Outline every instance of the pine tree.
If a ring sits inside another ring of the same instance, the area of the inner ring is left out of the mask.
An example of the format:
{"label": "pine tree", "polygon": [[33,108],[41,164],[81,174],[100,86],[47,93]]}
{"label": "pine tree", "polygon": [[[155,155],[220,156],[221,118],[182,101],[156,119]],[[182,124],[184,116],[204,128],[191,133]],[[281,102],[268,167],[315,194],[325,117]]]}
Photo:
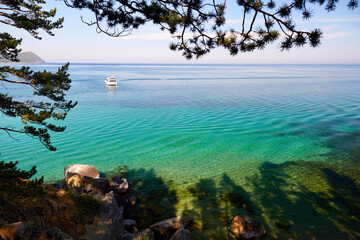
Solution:
{"label": "pine tree", "polygon": [[[126,36],[143,24],[150,22],[159,26],[161,30],[167,30],[178,41],[170,44],[170,50],[181,51],[186,58],[200,57],[208,53],[216,47],[223,47],[229,51],[232,56],[242,52],[249,52],[263,48],[276,40],[281,39],[280,50],[288,50],[293,47],[301,47],[308,43],[313,47],[319,46],[322,33],[320,29],[310,31],[298,29],[292,19],[294,12],[300,12],[304,20],[310,19],[314,14],[310,7],[316,5],[324,5],[326,11],[334,11],[339,0],[294,0],[288,1],[264,0],[237,0],[236,2],[239,7],[238,16],[242,16],[242,23],[238,29],[230,28],[226,26],[226,12],[229,1],[222,0],[133,0],[101,0],[64,0],[68,6],[80,9],[88,9],[93,12],[95,16],[93,22],[87,22],[88,25],[95,25],[98,32],[102,32],[112,36]],[[358,8],[358,0],[348,0],[348,9]]]}
{"label": "pine tree", "polygon": [[[29,67],[24,67],[18,68],[7,66],[0,67],[0,82],[3,83],[26,86],[33,90],[33,95],[24,101],[17,100],[8,93],[5,93],[6,89],[3,84],[0,93],[0,110],[5,116],[12,117],[21,120],[25,125],[22,129],[16,129],[10,126],[0,126],[0,130],[4,130],[11,136],[12,133],[24,133],[32,137],[38,138],[48,149],[54,151],[57,149],[51,144],[49,131],[60,132],[65,130],[65,126],[57,126],[50,122],[54,120],[61,120],[65,119],[67,112],[77,104],[65,99],[65,92],[69,90],[71,81],[67,72],[69,64],[66,64],[53,73],[47,71],[37,72],[32,71]],[[42,30],[51,36],[55,34],[51,30],[61,28],[64,18],[53,20],[56,13],[56,8],[49,11],[43,11],[42,6],[46,2],[42,0],[6,0],[0,2],[0,23],[17,28],[25,30],[35,38],[41,39],[38,30]],[[13,61],[18,61],[17,56],[20,51],[19,46],[22,40],[14,38],[8,32],[0,32],[0,58],[4,58]],[[37,99],[45,99],[48,101],[41,101]]]}
{"label": "pine tree", "polygon": [[28,180],[36,174],[36,167],[34,166],[28,171],[18,169],[16,166],[18,162],[14,162],[4,163],[2,160],[0,163],[0,202],[3,201],[9,203],[8,201],[12,201],[24,198],[35,200],[39,199],[44,193],[44,189],[40,186],[43,184],[43,177],[39,178],[41,179]]}

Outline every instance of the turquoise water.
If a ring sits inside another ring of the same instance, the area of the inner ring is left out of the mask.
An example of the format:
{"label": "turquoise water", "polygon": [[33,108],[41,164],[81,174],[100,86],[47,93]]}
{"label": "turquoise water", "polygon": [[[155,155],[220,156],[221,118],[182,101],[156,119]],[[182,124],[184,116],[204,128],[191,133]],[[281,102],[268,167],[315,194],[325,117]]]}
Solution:
{"label": "turquoise water", "polygon": [[[44,175],[48,182],[63,178],[62,168],[68,164],[81,163],[93,165],[101,172],[109,172],[120,166],[127,166],[135,176],[141,179],[150,175],[161,180],[169,191],[174,191],[177,199],[170,203],[164,201],[163,205],[171,205],[174,214],[178,215],[190,210],[196,219],[213,219],[204,227],[204,220],[195,227],[193,239],[221,239],[231,238],[224,229],[231,216],[242,214],[262,221],[269,230],[268,238],[306,239],[317,238],[337,239],[342,233],[349,239],[359,237],[360,203],[359,149],[360,145],[360,65],[200,65],[74,64],[69,67],[73,82],[68,97],[80,102],[63,123],[68,127],[64,133],[52,134],[52,141],[58,150],[54,152],[47,151],[39,142],[26,136],[12,135],[20,141],[11,140],[5,132],[0,132],[0,159],[5,161],[18,160],[22,168],[29,168],[36,163],[39,177]],[[118,88],[109,88],[104,85],[104,78],[113,74],[118,80]],[[15,92],[19,98],[25,97],[28,91],[5,84],[5,91]],[[37,69],[56,70],[59,64],[33,65]],[[288,231],[274,224],[278,220],[290,222],[292,226]],[[236,203],[245,198],[253,207],[255,211],[250,211]],[[11,119],[1,117],[1,125],[20,126]],[[230,192],[242,195],[229,202],[224,196]],[[150,192],[157,189],[156,184],[142,188]]]}

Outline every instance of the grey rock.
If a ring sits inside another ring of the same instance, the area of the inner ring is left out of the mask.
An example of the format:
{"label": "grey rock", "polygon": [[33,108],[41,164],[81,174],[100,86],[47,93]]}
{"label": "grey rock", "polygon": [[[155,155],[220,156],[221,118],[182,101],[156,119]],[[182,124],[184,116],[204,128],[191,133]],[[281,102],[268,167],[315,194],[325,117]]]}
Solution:
{"label": "grey rock", "polygon": [[124,229],[129,232],[131,233],[135,233],[137,230],[136,225],[137,227],[137,224],[135,220],[130,219],[126,219],[125,221],[124,219]]}
{"label": "grey rock", "polygon": [[127,199],[126,200],[126,201],[129,205],[134,206],[137,202],[137,198],[135,196],[131,196]]}
{"label": "grey rock", "polygon": [[18,222],[16,223],[8,224],[1,227],[0,230],[0,235],[3,239],[10,240],[29,240],[31,237],[33,233],[32,229],[31,228],[27,223],[23,222]]}
{"label": "grey rock", "polygon": [[51,199],[47,200],[47,201],[50,205],[51,206],[53,211],[56,212],[58,210],[58,206],[57,202]]}
{"label": "grey rock", "polygon": [[76,174],[80,176],[86,176],[94,178],[100,178],[99,172],[97,170],[94,166],[87,165],[81,164],[77,164],[73,165],[69,165],[65,167],[64,168],[64,174],[65,180]]}
{"label": "grey rock", "polygon": [[120,240],[133,240],[134,238],[133,234],[130,233],[126,231],[123,232],[125,233],[121,236]]}
{"label": "grey rock", "polygon": [[85,226],[86,230],[86,239],[91,240],[113,240],[120,239],[124,232],[124,221],[122,216],[123,212],[123,207],[118,207],[115,197],[113,193],[108,193],[101,199],[101,208],[97,217],[96,216],[97,221],[93,224]]}
{"label": "grey rock", "polygon": [[46,231],[48,237],[51,237],[51,239],[58,240],[73,240],[74,238],[67,234],[61,231],[59,228],[55,227],[53,228],[51,228]]}
{"label": "grey rock", "polygon": [[124,193],[128,190],[129,186],[128,181],[124,178],[119,176],[114,176],[110,182],[110,185],[114,192],[118,194]]}
{"label": "grey rock", "polygon": [[266,233],[266,231],[264,227],[257,221],[252,219],[240,216],[236,216],[232,221],[228,229],[237,239],[248,240],[258,240],[262,238]]}
{"label": "grey rock", "polygon": [[175,233],[170,239],[171,240],[189,240],[190,238],[190,231],[186,229],[182,228],[178,229]]}
{"label": "grey rock", "polygon": [[134,238],[132,239],[135,240],[154,240],[155,238],[154,233],[151,229],[147,228],[147,229],[141,231],[135,234]]}
{"label": "grey rock", "polygon": [[175,231],[176,231],[181,228],[185,228],[189,223],[190,222],[181,217],[173,217],[175,218],[166,219],[154,224],[150,226],[150,229],[158,233],[166,238],[167,238]]}

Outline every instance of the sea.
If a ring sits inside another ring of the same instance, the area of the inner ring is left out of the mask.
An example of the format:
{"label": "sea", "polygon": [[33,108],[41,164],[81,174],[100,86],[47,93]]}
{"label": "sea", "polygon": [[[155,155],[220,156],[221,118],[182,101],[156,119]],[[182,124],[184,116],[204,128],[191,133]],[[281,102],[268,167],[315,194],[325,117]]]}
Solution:
{"label": "sea", "polygon": [[[131,192],[138,200],[138,215],[130,211],[124,213],[140,222],[143,228],[152,223],[140,218],[149,218],[153,221],[176,216],[183,216],[191,219],[191,239],[235,239],[227,228],[233,217],[238,215],[254,219],[262,223],[267,231],[266,239],[360,239],[360,65],[270,65],[182,64],[71,64],[69,70],[72,82],[66,98],[78,102],[77,106],[69,112],[65,120],[53,123],[67,127],[64,133],[51,133],[51,141],[58,151],[50,152],[38,140],[22,134],[0,132],[0,161],[18,161],[21,169],[29,169],[35,164],[37,168],[36,178],[44,176],[46,183],[58,183],[63,177],[63,167],[73,164],[87,164],[95,166],[104,178],[119,174],[129,179]],[[28,99],[34,90],[4,83],[0,89],[20,100]],[[0,126],[22,128],[21,119],[0,115]],[[56,71],[61,65],[56,62],[40,65],[29,65],[34,70]],[[118,81],[118,87],[106,87],[104,79],[113,75]]]}

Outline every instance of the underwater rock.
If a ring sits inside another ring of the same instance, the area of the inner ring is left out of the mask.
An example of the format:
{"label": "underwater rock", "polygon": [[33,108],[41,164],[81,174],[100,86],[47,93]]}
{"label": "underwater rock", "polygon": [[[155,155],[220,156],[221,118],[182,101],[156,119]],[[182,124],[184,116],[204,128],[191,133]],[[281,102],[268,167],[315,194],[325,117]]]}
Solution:
{"label": "underwater rock", "polygon": [[7,240],[28,240],[30,239],[33,232],[31,228],[27,223],[23,222],[18,222],[16,223],[8,224],[1,227],[0,230],[0,237]]}
{"label": "underwater rock", "polygon": [[220,195],[220,199],[224,201],[229,202],[234,205],[238,208],[243,208],[249,212],[250,213],[254,213],[254,210],[251,204],[242,194],[236,193],[223,193]]}
{"label": "underwater rock", "polygon": [[171,240],[189,240],[190,238],[190,231],[186,229],[182,228],[178,229],[175,233],[170,239]]}
{"label": "underwater rock", "polygon": [[129,185],[128,181],[124,178],[119,176],[114,176],[116,177],[113,177],[110,183],[110,185],[114,192],[118,194],[124,193],[128,190],[129,186]]}
{"label": "underwater rock", "polygon": [[150,229],[159,234],[166,237],[166,239],[173,233],[179,229],[181,228],[185,228],[189,223],[190,222],[181,217],[173,217],[175,218],[166,219],[154,224],[150,226]]}
{"label": "underwater rock", "polygon": [[97,170],[94,166],[81,164],[76,164],[74,165],[69,165],[65,167],[64,168],[64,175],[66,182],[67,180],[67,179],[76,174],[80,176],[85,176],[95,178],[100,178],[99,172]]}
{"label": "underwater rock", "polygon": [[130,197],[126,199],[126,201],[129,205],[134,206],[137,202],[137,198],[134,196],[130,196]]}
{"label": "underwater rock", "polygon": [[257,221],[249,218],[238,216],[236,216],[232,221],[228,229],[237,239],[248,240],[258,240],[262,238],[266,233],[266,231],[264,227]]}
{"label": "underwater rock", "polygon": [[134,238],[132,239],[135,240],[154,240],[155,238],[154,233],[151,229],[147,228],[147,229],[141,231],[135,234]]}
{"label": "underwater rock", "polygon": [[283,229],[287,230],[291,228],[291,223],[287,221],[279,220],[275,220],[275,226],[276,226]]}

